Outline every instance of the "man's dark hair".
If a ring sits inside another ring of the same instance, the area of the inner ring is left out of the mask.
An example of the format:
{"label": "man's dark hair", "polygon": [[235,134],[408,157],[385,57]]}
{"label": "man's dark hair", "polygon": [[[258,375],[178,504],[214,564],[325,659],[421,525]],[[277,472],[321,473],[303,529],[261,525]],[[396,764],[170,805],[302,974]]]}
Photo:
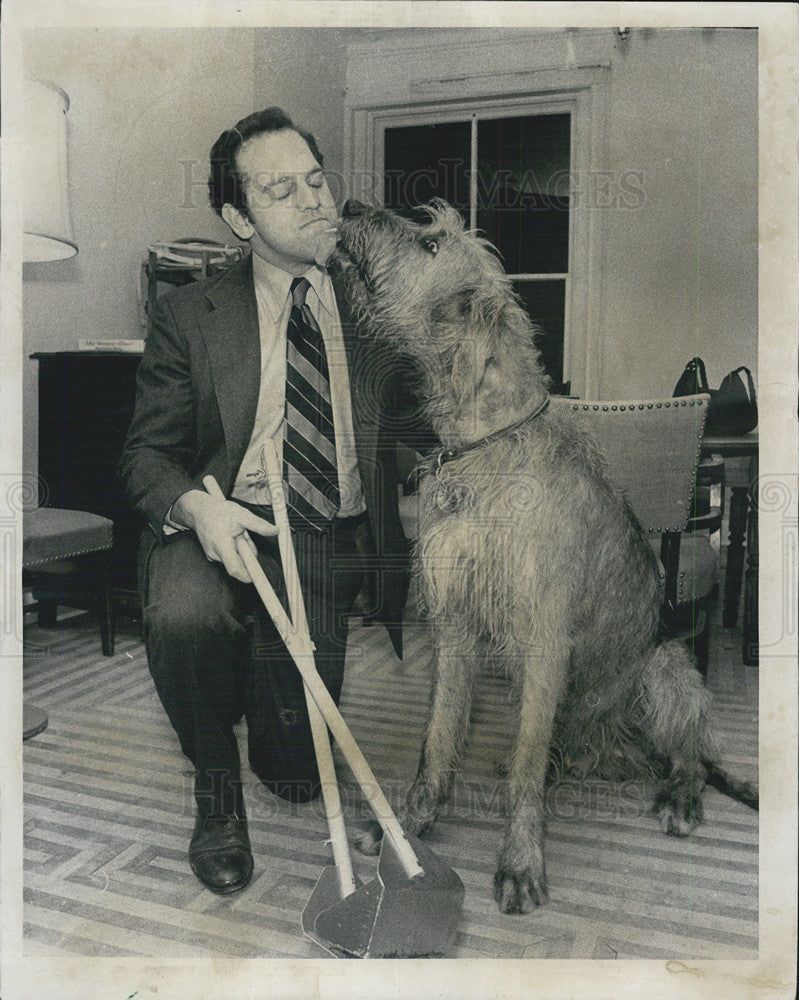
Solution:
{"label": "man's dark hair", "polygon": [[271,107],[261,111],[253,113],[239,121],[234,127],[222,133],[213,146],[210,154],[209,199],[214,210],[219,216],[223,205],[228,203],[246,215],[247,205],[243,181],[237,166],[237,154],[243,143],[254,136],[266,133],[293,130],[304,139],[317,162],[323,167],[323,159],[313,135],[295,126],[291,118],[280,107]]}

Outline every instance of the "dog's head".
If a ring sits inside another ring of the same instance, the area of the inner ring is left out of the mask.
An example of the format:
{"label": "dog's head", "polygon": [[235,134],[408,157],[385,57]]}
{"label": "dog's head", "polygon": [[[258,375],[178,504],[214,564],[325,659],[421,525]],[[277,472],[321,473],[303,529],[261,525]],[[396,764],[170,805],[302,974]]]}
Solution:
{"label": "dog's head", "polygon": [[386,338],[417,361],[426,377],[430,415],[444,442],[454,443],[487,433],[503,423],[511,423],[529,408],[531,398],[544,389],[544,381],[534,340],[536,331],[517,299],[493,247],[487,241],[466,230],[460,214],[446,202],[438,199],[419,211],[428,218],[419,224],[390,212],[350,202],[344,207],[336,257],[346,276],[353,306],[360,319],[379,337]]}
{"label": "dog's head", "polygon": [[445,201],[437,199],[416,210],[425,222],[413,222],[391,211],[372,208],[350,201],[345,205],[339,227],[338,256],[348,276],[355,305],[381,334],[406,339],[411,335],[405,330],[428,320],[437,309],[449,310],[454,299],[466,300],[483,281],[502,280],[504,273],[489,244],[465,230],[461,215]]}

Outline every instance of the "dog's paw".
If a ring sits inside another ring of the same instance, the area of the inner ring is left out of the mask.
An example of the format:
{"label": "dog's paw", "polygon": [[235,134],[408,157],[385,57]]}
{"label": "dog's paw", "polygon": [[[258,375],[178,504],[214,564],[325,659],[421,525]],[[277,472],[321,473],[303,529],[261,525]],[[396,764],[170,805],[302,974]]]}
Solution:
{"label": "dog's paw", "polygon": [[356,849],[361,853],[368,856],[373,856],[378,854],[380,850],[383,832],[378,822],[374,821],[369,824],[367,829],[360,837],[356,838],[355,843]]}
{"label": "dog's paw", "polygon": [[413,783],[406,796],[406,802],[399,814],[399,820],[406,833],[417,837],[428,833],[434,826],[439,807],[446,796],[435,786],[426,782],[418,780]]}
{"label": "dog's paw", "polygon": [[[407,794],[406,803],[399,811],[397,818],[406,834],[416,837],[422,836],[431,830],[435,822],[437,810],[437,797],[431,793],[430,787],[422,783],[413,785]],[[378,822],[372,820],[364,833],[355,840],[356,850],[365,855],[375,855],[379,853],[383,832]]]}
{"label": "dog's paw", "polygon": [[[362,854],[369,856],[377,855],[381,848],[383,832],[378,822],[372,821],[362,835],[355,840],[356,849]],[[406,809],[402,809],[398,815],[398,819],[405,833],[417,837],[426,833],[433,825],[434,817],[413,817]]]}
{"label": "dog's paw", "polygon": [[693,828],[699,825],[703,818],[703,808],[701,796],[692,791],[689,784],[681,783],[670,783],[658,792],[654,806],[662,831],[668,835],[682,837],[689,835]]}
{"label": "dog's paw", "polygon": [[436,817],[435,812],[428,811],[420,814],[404,808],[400,810],[398,818],[401,825],[406,834],[416,837],[420,837],[424,836],[431,831],[434,825]]}
{"label": "dog's paw", "polygon": [[545,903],[548,898],[545,871],[537,872],[530,868],[520,872],[514,872],[500,867],[494,877],[494,895],[500,910],[508,914],[524,914]]}

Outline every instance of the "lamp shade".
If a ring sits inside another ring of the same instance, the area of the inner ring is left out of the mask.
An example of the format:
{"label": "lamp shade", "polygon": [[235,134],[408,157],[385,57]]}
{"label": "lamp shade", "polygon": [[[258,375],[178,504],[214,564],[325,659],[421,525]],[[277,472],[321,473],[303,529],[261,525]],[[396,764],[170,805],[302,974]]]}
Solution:
{"label": "lamp shade", "polygon": [[23,260],[28,261],[48,261],[64,259],[75,255],[77,248],[71,225],[68,194],[66,113],[69,107],[69,98],[60,88],[42,81],[26,79],[24,83],[24,124],[23,177],[24,219]]}

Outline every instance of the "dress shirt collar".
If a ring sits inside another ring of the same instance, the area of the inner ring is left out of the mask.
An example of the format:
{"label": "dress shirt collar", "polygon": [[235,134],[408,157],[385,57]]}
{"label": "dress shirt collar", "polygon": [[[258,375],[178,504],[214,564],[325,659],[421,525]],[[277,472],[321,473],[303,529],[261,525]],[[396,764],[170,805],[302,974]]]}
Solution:
{"label": "dress shirt collar", "polygon": [[[294,276],[253,253],[252,257],[254,278],[256,289],[269,310],[273,322],[277,324],[286,306]],[[316,265],[311,265],[303,276],[307,279],[321,307],[333,316],[336,312],[336,303],[332,283],[326,270]]]}

